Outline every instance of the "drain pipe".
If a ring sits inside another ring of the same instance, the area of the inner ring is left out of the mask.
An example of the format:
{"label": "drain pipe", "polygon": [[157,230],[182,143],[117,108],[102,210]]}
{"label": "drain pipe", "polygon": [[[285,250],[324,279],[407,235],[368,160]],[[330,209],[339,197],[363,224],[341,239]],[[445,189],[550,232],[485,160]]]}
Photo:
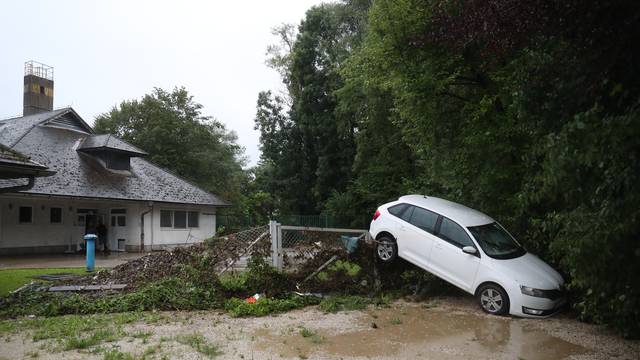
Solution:
{"label": "drain pipe", "polygon": [[32,189],[34,185],[35,181],[35,176],[29,176],[28,179],[28,183],[23,185],[12,186],[10,187],[0,188],[0,193],[6,193],[13,192],[26,191]]}
{"label": "drain pipe", "polygon": [[[141,222],[140,239],[141,237],[140,244],[140,252],[144,252],[144,240],[145,236],[144,227],[144,216],[147,214],[151,213],[151,219],[153,216],[153,212],[152,214],[153,208],[153,203],[149,201],[149,209],[141,213]],[[151,239],[153,236],[153,228],[151,228]],[[151,251],[153,251],[152,245],[154,244],[151,244]],[[150,225],[153,225],[152,221]]]}

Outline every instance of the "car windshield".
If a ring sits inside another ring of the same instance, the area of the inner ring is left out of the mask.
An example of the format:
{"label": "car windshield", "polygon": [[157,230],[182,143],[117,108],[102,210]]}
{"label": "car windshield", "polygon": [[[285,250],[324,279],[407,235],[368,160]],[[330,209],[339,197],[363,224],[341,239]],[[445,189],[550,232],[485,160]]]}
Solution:
{"label": "car windshield", "polygon": [[508,232],[497,223],[493,223],[479,226],[467,227],[481,247],[488,256],[498,259],[510,259],[523,256],[526,252],[515,240]]}

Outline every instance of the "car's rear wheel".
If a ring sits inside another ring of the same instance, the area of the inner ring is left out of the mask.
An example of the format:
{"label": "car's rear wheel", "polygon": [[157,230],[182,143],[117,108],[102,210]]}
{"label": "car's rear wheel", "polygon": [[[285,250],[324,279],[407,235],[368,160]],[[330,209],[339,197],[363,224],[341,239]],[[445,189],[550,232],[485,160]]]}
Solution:
{"label": "car's rear wheel", "polygon": [[480,306],[486,313],[497,315],[504,315],[508,313],[510,305],[508,296],[505,290],[497,284],[485,284],[478,290],[477,295]]}
{"label": "car's rear wheel", "polygon": [[377,239],[376,251],[379,259],[384,262],[391,262],[395,260],[397,256],[397,245],[394,239],[390,238],[386,236]]}

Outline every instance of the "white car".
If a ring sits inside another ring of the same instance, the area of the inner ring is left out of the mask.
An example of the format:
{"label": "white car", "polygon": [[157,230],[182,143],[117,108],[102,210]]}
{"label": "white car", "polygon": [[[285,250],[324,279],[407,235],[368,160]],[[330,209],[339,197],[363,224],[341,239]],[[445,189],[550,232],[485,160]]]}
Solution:
{"label": "white car", "polygon": [[439,198],[420,195],[408,195],[378,207],[370,226],[370,234],[377,242],[376,250],[379,258],[386,263],[392,261],[398,256],[435,275],[469,293],[475,295],[484,311],[496,315],[510,314],[525,317],[544,317],[555,313],[565,302],[563,290],[564,281],[561,275],[538,257],[528,252],[497,222],[487,215],[462,205]]}

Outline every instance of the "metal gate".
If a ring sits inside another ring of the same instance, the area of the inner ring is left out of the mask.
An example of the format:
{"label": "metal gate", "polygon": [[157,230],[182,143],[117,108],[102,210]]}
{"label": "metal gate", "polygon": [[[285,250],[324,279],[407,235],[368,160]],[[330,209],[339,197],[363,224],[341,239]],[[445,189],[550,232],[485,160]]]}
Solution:
{"label": "metal gate", "polygon": [[328,260],[332,253],[340,252],[345,249],[344,236],[351,237],[356,237],[364,241],[370,241],[369,230],[359,229],[331,228],[313,227],[293,226],[283,225],[273,220],[269,224],[269,229],[271,240],[272,265],[279,271],[294,271],[307,262],[313,260],[323,260],[317,258],[326,258],[324,260]]}
{"label": "metal gate", "polygon": [[219,264],[221,274],[230,270],[241,270],[246,268],[248,259],[252,256],[258,256],[266,258],[279,271],[292,272],[305,271],[338,255],[347,253],[344,241],[345,237],[351,241],[370,241],[368,230],[360,229],[330,228],[295,226],[283,225],[275,221],[270,221],[268,226],[255,227],[247,230],[223,236],[219,239],[225,243],[223,247],[225,254],[219,254],[226,259]]}

